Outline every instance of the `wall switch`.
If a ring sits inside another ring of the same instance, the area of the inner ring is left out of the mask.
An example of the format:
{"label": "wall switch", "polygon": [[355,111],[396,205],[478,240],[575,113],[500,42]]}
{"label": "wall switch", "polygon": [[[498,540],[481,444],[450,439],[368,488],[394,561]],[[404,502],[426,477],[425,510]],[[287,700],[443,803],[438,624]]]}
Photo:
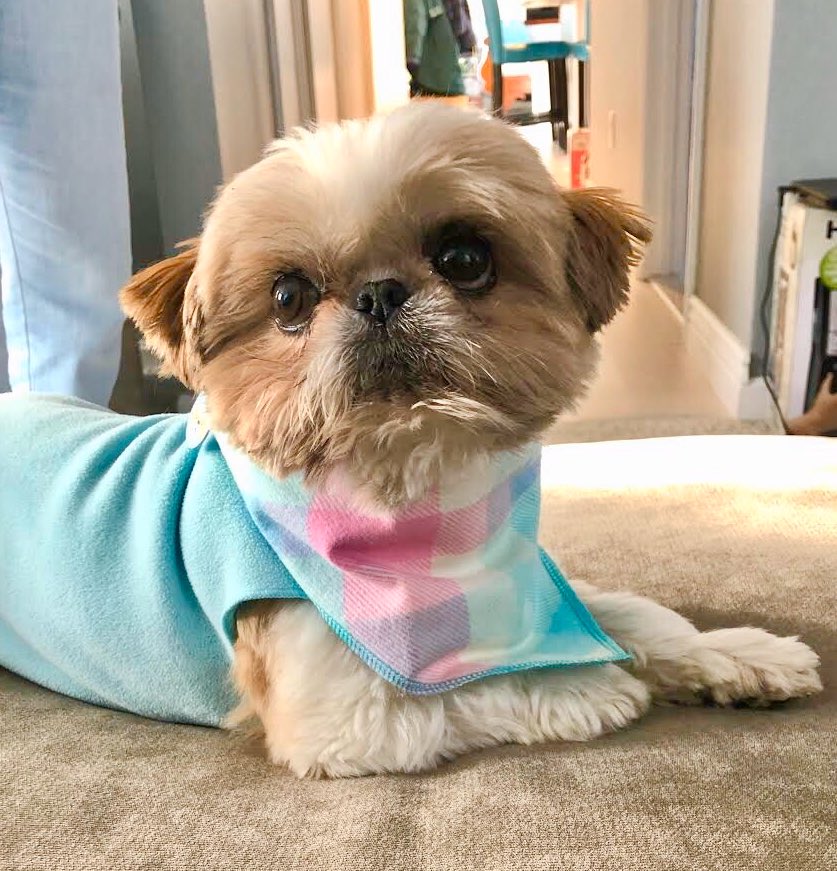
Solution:
{"label": "wall switch", "polygon": [[611,150],[615,150],[616,146],[616,111],[611,109],[608,113],[607,138],[608,148]]}

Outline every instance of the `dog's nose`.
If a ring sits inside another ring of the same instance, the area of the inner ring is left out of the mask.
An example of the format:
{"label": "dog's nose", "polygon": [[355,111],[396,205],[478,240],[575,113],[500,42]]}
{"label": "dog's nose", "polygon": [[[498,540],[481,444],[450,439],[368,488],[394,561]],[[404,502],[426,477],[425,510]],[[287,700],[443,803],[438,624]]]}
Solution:
{"label": "dog's nose", "polygon": [[379,324],[384,324],[403,304],[409,296],[409,291],[402,283],[394,279],[387,279],[378,281],[372,281],[363,285],[354,300],[354,309],[367,315]]}

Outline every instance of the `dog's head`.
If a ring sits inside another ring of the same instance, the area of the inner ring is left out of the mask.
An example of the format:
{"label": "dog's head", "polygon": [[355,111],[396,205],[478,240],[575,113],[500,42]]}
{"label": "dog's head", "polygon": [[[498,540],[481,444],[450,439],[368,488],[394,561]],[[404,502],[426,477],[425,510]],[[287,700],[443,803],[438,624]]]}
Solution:
{"label": "dog's head", "polygon": [[593,370],[596,353],[593,335],[627,299],[630,266],[649,233],[643,218],[604,190],[559,191],[533,149],[511,128],[498,121],[448,107],[422,103],[373,120],[298,132],[272,145],[261,161],[235,178],[220,194],[208,214],[204,234],[175,256],[138,274],[122,293],[124,307],[172,373],[207,396],[214,425],[274,474],[302,470],[312,479],[343,463],[383,501],[395,502],[419,496],[450,463],[531,440],[578,397]]}

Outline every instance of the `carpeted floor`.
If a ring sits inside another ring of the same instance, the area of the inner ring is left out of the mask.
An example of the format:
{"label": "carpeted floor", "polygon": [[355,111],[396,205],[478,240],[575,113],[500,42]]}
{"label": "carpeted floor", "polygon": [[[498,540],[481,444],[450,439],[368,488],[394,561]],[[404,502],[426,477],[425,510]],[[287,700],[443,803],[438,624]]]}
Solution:
{"label": "carpeted floor", "polygon": [[671,416],[559,421],[548,430],[543,440],[545,444],[574,443],[689,435],[759,434],[783,434],[781,427],[767,420],[740,421],[732,418],[681,415]]}
{"label": "carpeted floor", "polygon": [[614,589],[630,588],[650,595],[692,617],[702,628],[750,624],[801,637],[821,653],[826,690],[820,697],[767,710],[658,707],[632,729],[591,743],[504,748],[468,756],[427,775],[378,777],[351,781],[301,782],[267,764],[258,748],[218,731],[162,724],[77,703],[2,673],[0,687],[0,869],[29,869],[253,869],[369,871],[477,871],[704,871],[823,871],[837,867],[835,791],[837,764],[837,441],[752,435],[554,446],[545,450],[542,540],[568,573]]}

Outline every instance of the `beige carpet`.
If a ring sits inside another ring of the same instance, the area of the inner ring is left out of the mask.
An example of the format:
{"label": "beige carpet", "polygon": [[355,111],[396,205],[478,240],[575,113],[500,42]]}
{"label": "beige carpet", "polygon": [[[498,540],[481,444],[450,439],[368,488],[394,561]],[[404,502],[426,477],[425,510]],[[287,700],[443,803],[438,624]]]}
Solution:
{"label": "beige carpet", "polygon": [[223,732],[155,723],[66,700],[6,674],[0,680],[0,869],[253,869],[371,871],[430,869],[505,871],[637,871],[723,869],[823,871],[837,867],[835,815],[837,636],[837,441],[739,435],[558,446],[545,451],[543,539],[570,576],[584,577],[611,588],[634,588],[678,609],[706,628],[751,623],[782,633],[798,633],[822,654],[825,694],[768,711],[659,708],[630,730],[589,744],[502,748],[469,756],[427,775],[382,777],[340,782],[299,782]]}
{"label": "beige carpet", "polygon": [[732,418],[712,417],[697,415],[602,419],[561,420],[548,430],[543,440],[545,444],[576,443],[598,441],[636,439],[682,435],[759,434],[784,434],[780,426],[766,420],[740,421]]}

